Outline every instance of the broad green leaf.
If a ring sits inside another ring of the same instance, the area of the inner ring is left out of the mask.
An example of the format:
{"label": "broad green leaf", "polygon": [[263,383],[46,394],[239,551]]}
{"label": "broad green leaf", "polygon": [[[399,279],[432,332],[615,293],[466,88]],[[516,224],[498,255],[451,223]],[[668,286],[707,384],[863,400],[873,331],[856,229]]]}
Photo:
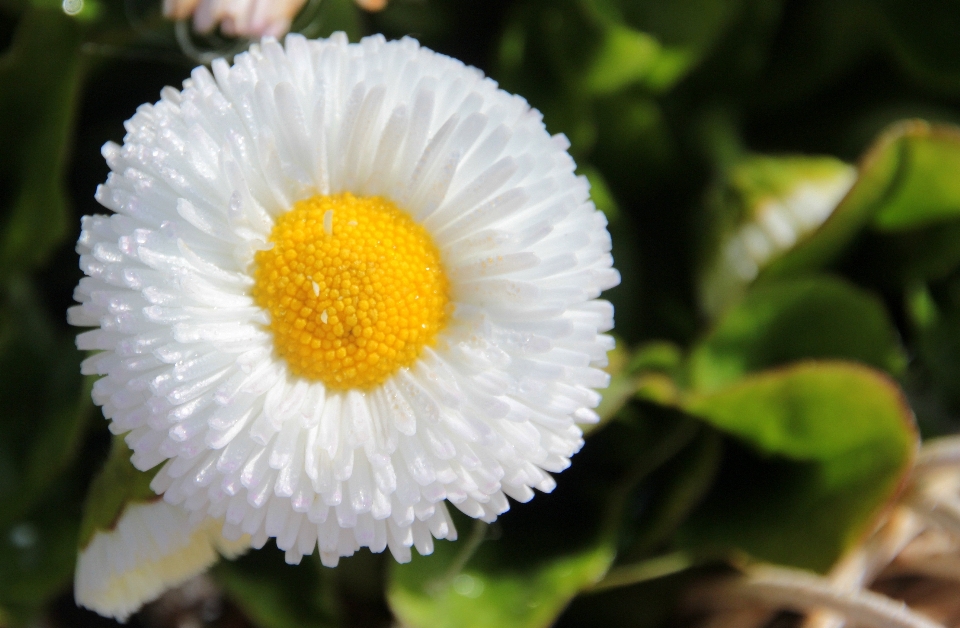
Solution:
{"label": "broad green leaf", "polygon": [[911,133],[905,134],[899,143],[900,165],[895,184],[874,217],[873,223],[879,230],[890,231],[916,228],[960,217],[960,128],[942,125],[936,126],[918,125]]}
{"label": "broad green leaf", "polygon": [[28,270],[45,260],[52,249],[61,243],[67,232],[68,212],[62,177],[80,84],[81,62],[79,51],[81,36],[79,23],[57,7],[53,9],[29,9],[21,17],[12,46],[0,60],[0,135],[6,148],[0,155],[0,172],[13,177],[10,205],[0,208],[0,280],[15,270]]}
{"label": "broad green leaf", "polygon": [[911,229],[870,233],[865,245],[858,251],[863,255],[856,263],[871,269],[870,275],[879,286],[895,291],[919,282],[936,282],[947,278],[960,264],[960,215],[952,220]]}
{"label": "broad green leaf", "polygon": [[728,311],[708,335],[692,352],[689,363],[691,385],[698,390],[714,390],[735,382],[745,374],[803,359],[828,358],[855,360],[895,374],[901,373],[906,361],[896,330],[879,298],[840,279],[828,276],[816,276],[761,283],[753,287],[739,304]]}
{"label": "broad green leaf", "polygon": [[0,500],[5,505],[0,511],[0,526],[7,524],[44,499],[44,493],[75,457],[92,408],[89,385],[80,374],[80,353],[75,349],[73,336],[61,336],[37,301],[32,285],[22,278],[14,278],[0,294],[0,393],[0,407],[5,408],[0,418]]}
{"label": "broad green leaf", "polygon": [[90,542],[97,531],[113,529],[126,507],[131,504],[153,501],[159,498],[150,487],[150,483],[160,467],[147,472],[138,471],[130,461],[131,452],[121,436],[114,436],[109,456],[103,468],[93,481],[88,490],[80,530],[78,547],[82,549]]}
{"label": "broad green leaf", "polygon": [[868,222],[874,229],[867,232],[858,263],[871,269],[880,284],[898,289],[905,283],[943,278],[960,263],[960,248],[956,237],[960,229],[960,188],[954,175],[960,168],[960,128],[914,120],[896,124],[883,133],[861,161],[858,181],[831,216],[818,231],[763,271],[761,276],[770,277],[795,274],[824,266],[833,260]]}
{"label": "broad green leaf", "polygon": [[391,607],[402,623],[411,628],[461,628],[495,626],[506,628],[533,628],[550,626],[572,597],[584,586],[594,582],[605,573],[613,558],[613,549],[605,545],[577,554],[555,558],[538,565],[532,572],[519,562],[515,570],[495,573],[467,567],[454,573],[448,571],[458,558],[459,545],[451,543],[439,543],[431,557],[415,557],[411,565],[395,567],[389,595]]}
{"label": "broad green leaf", "polygon": [[[728,192],[737,212],[748,219],[757,220],[768,209],[767,204],[777,202],[786,203],[792,195],[809,196],[809,187],[820,188],[834,185],[835,180],[850,181],[850,167],[845,162],[829,156],[784,156],[750,155],[733,167],[729,175]],[[803,207],[797,203],[798,207],[788,207],[798,223],[804,222]],[[847,185],[837,184],[843,190]]]}
{"label": "broad green leaf", "polygon": [[843,551],[865,535],[879,513],[897,493],[909,469],[918,444],[912,413],[896,384],[881,373],[852,363],[823,361],[805,363],[748,377],[732,387],[691,398],[685,409],[743,443],[726,451],[724,468],[709,496],[680,529],[677,539],[679,547],[705,554],[724,554],[739,550],[761,559],[825,572]]}
{"label": "broad green leaf", "polygon": [[221,561],[210,571],[232,602],[237,605],[254,624],[262,628],[323,628],[336,625],[331,608],[330,597],[332,593],[323,578],[331,572],[318,564],[316,557],[308,557],[298,566],[285,565],[283,553],[271,545],[261,550],[250,552],[234,561]]}

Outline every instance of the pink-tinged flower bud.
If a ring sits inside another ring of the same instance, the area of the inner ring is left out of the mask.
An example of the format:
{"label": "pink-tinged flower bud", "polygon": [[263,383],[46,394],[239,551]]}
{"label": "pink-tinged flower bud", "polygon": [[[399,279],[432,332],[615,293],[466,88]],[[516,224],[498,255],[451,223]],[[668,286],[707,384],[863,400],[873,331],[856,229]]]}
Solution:
{"label": "pink-tinged flower bud", "polygon": [[197,32],[206,33],[211,31],[219,24],[224,33],[231,36],[255,38],[266,36],[280,37],[289,31],[292,20],[304,5],[305,0],[164,0],[164,16],[174,20],[182,20],[192,17],[194,28]]}

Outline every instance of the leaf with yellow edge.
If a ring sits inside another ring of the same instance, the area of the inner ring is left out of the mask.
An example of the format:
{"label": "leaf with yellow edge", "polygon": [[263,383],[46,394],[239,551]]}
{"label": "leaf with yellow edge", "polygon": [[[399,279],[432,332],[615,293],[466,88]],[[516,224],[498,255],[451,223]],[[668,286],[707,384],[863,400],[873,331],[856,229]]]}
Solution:
{"label": "leaf with yellow edge", "polygon": [[[614,557],[613,547],[605,544],[577,553],[552,558],[542,564],[531,566],[518,564],[514,570],[489,571],[470,567],[456,569],[463,544],[438,543],[431,557],[415,557],[411,564],[394,566],[388,596],[391,607],[400,621],[410,628],[463,628],[496,626],[500,628],[532,628],[549,626],[574,596],[584,587],[596,581],[606,572]],[[482,524],[481,535],[487,526]]]}
{"label": "leaf with yellow edge", "polygon": [[844,551],[868,532],[876,517],[900,490],[916,451],[918,440],[911,412],[898,386],[882,373],[853,363],[836,361],[810,362],[746,377],[730,387],[691,398],[684,409],[735,438],[713,490],[681,528],[677,539],[679,547],[707,555],[741,551],[764,560],[825,572]]}

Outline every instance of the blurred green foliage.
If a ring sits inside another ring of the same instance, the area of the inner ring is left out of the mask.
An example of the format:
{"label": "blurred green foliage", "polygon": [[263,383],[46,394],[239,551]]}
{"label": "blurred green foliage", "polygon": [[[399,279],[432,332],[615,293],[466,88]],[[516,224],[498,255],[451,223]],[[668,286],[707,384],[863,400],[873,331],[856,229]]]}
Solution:
{"label": "blurred green foliage", "polygon": [[[609,218],[622,285],[608,293],[617,308],[618,349],[611,356],[612,383],[584,447],[551,495],[540,495],[488,526],[456,516],[461,539],[403,566],[365,552],[328,571],[312,559],[287,567],[272,545],[212,571],[230,608],[221,624],[271,627],[389,625],[393,617],[408,626],[668,626],[684,586],[729,560],[768,560],[824,571],[869,528],[901,487],[920,434],[928,436],[960,430],[960,127],[960,6],[949,0],[395,0],[380,14],[363,13],[349,0],[308,1],[293,28],[314,37],[345,29],[353,40],[364,34],[413,35],[423,44],[477,66],[542,111],[549,131],[566,134],[597,205]],[[111,522],[127,499],[143,499],[145,481],[116,454],[107,462],[112,439],[94,413],[64,313],[79,275],[72,250],[81,215],[101,211],[91,197],[107,171],[98,150],[105,141],[123,139],[122,122],[166,84],[177,84],[199,60],[244,46],[217,36],[183,38],[160,15],[160,0],[87,0],[78,16],[66,16],[56,0],[1,0],[0,16],[0,407],[0,624],[79,625],[92,619],[71,606],[69,587],[78,542]],[[824,193],[823,182],[850,173],[849,192]],[[127,477],[128,496],[108,487]]]}

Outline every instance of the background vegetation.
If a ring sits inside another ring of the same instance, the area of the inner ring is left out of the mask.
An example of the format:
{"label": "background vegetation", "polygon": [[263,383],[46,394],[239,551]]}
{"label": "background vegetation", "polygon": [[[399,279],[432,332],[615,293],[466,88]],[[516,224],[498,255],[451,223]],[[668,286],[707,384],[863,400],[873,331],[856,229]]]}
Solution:
{"label": "background vegetation", "polygon": [[[610,363],[614,380],[602,406],[605,423],[594,429],[553,493],[511,510],[491,527],[458,516],[461,539],[403,566],[364,551],[330,571],[312,559],[290,568],[272,545],[214,569],[206,587],[146,608],[131,625],[183,625],[184,619],[221,626],[377,626],[397,621],[410,626],[666,626],[681,621],[677,602],[690,583],[740,560],[764,560],[823,572],[870,528],[902,485],[919,438],[955,432],[960,426],[960,131],[951,125],[960,119],[960,6],[949,0],[395,0],[382,13],[365,14],[349,0],[310,0],[293,27],[313,37],[344,29],[354,41],[365,34],[414,35],[425,45],[477,66],[542,111],[549,131],[569,136],[574,156],[609,221],[623,283],[606,296],[616,304],[619,346]],[[106,423],[92,405],[64,313],[80,275],[73,249],[81,215],[104,211],[92,198],[108,170],[98,150],[106,140],[122,141],[124,120],[212,53],[232,54],[246,45],[218,37],[199,37],[162,20],[158,0],[88,0],[74,17],[53,0],[0,0],[0,599],[0,625],[109,626],[111,622],[74,608],[70,589],[85,492],[110,449]],[[795,211],[792,235],[776,231],[770,207]],[[822,226],[801,216],[832,214]]]}

